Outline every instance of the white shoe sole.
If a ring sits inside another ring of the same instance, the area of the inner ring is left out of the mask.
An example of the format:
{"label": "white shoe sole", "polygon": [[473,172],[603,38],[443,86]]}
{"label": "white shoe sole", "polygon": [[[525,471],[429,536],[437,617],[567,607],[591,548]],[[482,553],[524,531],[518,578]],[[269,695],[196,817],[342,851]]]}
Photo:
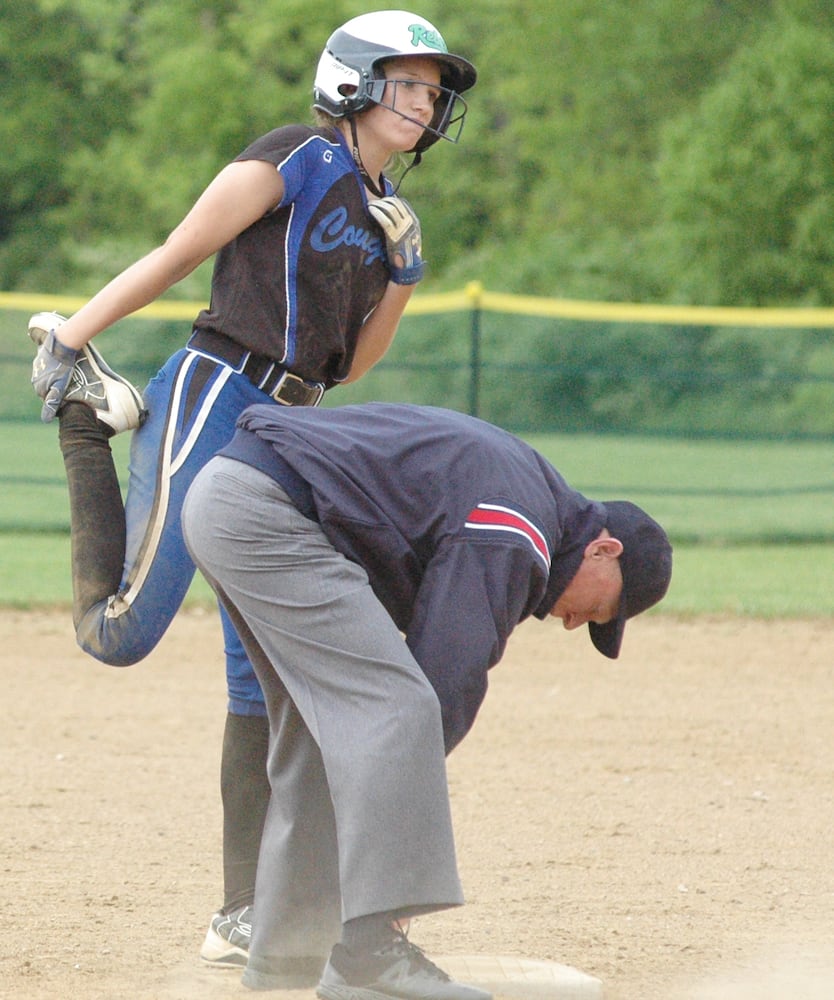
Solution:
{"label": "white shoe sole", "polygon": [[36,345],[40,346],[51,331],[56,330],[66,321],[66,317],[53,312],[40,312],[32,316],[29,321],[28,328],[28,335]]}

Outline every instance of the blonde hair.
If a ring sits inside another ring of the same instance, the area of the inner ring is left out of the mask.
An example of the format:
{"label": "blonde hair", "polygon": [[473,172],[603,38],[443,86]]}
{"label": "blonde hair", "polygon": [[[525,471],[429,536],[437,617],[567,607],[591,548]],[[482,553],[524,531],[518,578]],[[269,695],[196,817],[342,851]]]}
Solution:
{"label": "blonde hair", "polygon": [[[335,117],[326,111],[315,107],[312,109],[314,122],[317,127],[341,131],[341,123],[346,121],[348,116]],[[390,157],[384,166],[386,174],[390,168],[405,166],[406,160],[405,154],[397,152]],[[354,113],[354,117],[358,117],[365,113],[368,109]]]}
{"label": "blonde hair", "polygon": [[314,122],[318,127],[325,128],[331,128],[336,129],[340,120],[322,109],[314,107],[312,110]]}

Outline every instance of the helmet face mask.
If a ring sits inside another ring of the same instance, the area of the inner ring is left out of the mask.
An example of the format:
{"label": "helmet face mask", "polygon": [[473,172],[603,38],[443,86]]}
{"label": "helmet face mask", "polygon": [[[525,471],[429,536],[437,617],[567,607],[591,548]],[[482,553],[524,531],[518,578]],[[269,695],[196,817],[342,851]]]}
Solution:
{"label": "helmet face mask", "polygon": [[[421,122],[407,114],[397,107],[397,88],[400,83],[413,86],[415,81],[381,77],[371,82],[367,89],[369,101],[394,112],[404,118],[423,126],[424,134],[410,152],[421,152],[440,138],[457,143],[461,134],[467,109],[466,101],[455,91],[442,85],[432,85],[432,89],[438,92],[431,121],[427,124]],[[386,93],[390,98],[386,100]]]}
{"label": "helmet face mask", "polygon": [[448,53],[441,35],[428,21],[406,11],[380,11],[355,17],[331,35],[318,63],[314,87],[314,107],[336,118],[342,118],[367,110],[370,105],[380,105],[409,118],[395,107],[397,80],[385,78],[384,65],[386,61],[418,56],[435,60],[439,65],[441,79],[432,120],[411,152],[422,152],[440,138],[458,142],[468,105],[459,94],[475,84],[476,70],[465,58]]}

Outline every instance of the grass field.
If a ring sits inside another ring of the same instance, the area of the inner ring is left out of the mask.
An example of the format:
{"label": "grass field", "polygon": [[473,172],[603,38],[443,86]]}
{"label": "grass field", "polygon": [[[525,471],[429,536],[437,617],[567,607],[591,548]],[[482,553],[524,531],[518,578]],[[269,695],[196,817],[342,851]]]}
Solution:
{"label": "grass field", "polygon": [[[580,490],[598,499],[628,498],[641,505],[666,526],[675,546],[675,572],[671,591],[656,613],[699,614],[740,614],[765,617],[834,615],[834,442],[743,442],[548,435],[528,438]],[[0,424],[0,605],[22,607],[70,602],[68,508],[56,428],[23,421]],[[121,472],[126,472],[129,437],[114,439],[114,453]],[[191,603],[211,600],[207,585],[197,579],[188,598]]]}

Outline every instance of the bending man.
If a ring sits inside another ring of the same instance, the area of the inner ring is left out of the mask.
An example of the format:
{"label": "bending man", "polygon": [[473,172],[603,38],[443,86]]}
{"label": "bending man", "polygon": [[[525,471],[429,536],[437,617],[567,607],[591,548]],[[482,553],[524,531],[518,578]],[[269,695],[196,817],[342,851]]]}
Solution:
{"label": "bending man", "polygon": [[265,693],[271,734],[268,768],[272,792],[257,871],[253,936],[243,983],[256,989],[304,986],[319,977],[319,995],[327,1000],[367,1000],[379,994],[426,1000],[484,1000],[478,990],[448,981],[398,930],[398,920],[462,904],[443,759],[471,728],[487,689],[487,671],[500,660],[513,627],[528,617],[557,616],[569,630],[588,623],[593,644],[608,657],[618,656],[626,620],[661,600],[671,577],[671,548],[664,530],[641,509],[626,501],[596,502],[573,490],[543,457],[517,438],[485,422],[446,410],[396,404],[369,404],[322,410],[251,406],[241,415],[235,437],[197,476],[183,506],[184,534],[190,553],[229,611]]}

